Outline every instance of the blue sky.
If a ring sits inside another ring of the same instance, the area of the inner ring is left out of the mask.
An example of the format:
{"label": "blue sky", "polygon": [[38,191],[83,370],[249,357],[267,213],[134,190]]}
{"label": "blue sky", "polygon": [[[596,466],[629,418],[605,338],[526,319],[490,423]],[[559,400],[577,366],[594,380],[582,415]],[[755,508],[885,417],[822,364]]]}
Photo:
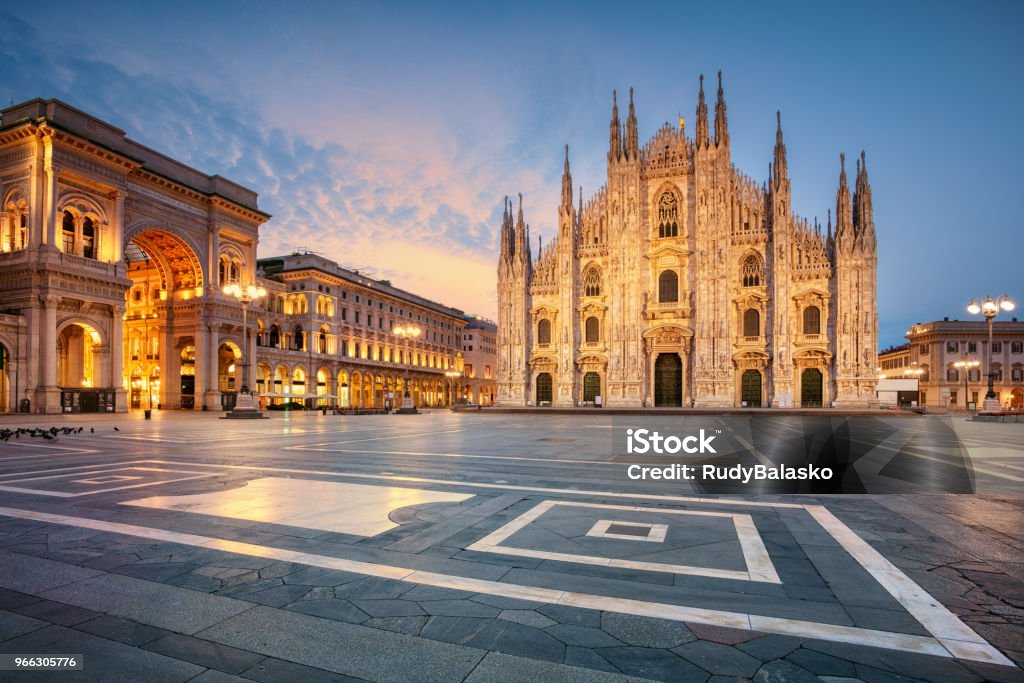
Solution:
{"label": "blue sky", "polygon": [[257,189],[263,208],[275,216],[261,235],[261,256],[306,247],[353,266],[368,267],[399,285],[469,311],[494,316],[497,231],[503,195],[523,192],[533,234],[553,234],[564,143],[570,144],[574,179],[588,195],[603,183],[611,91],[635,88],[641,139],[682,112],[692,135],[698,75],[724,71],[734,163],[754,179],[765,179],[774,139],[775,109],[781,109],[796,211],[822,221],[834,202],[839,153],[867,152],[879,241],[879,303],[882,344],[899,343],[908,323],[964,315],[967,299],[990,292],[1024,298],[1018,266],[1024,247],[1017,189],[1024,142],[1017,119],[1024,106],[1024,49],[1017,33],[1024,20],[1024,3],[638,3],[528,3],[508,6],[479,3],[49,3],[0,5],[0,100],[58,97],[127,129],[132,137],[210,173],[219,173]]}

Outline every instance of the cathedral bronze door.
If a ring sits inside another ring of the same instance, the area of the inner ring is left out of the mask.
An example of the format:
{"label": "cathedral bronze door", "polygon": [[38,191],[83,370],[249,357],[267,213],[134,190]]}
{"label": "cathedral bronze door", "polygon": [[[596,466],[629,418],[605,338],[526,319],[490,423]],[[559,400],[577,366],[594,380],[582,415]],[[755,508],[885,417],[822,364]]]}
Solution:
{"label": "cathedral bronze door", "polygon": [[749,369],[743,372],[741,379],[741,399],[743,407],[760,407],[762,394],[762,380],[761,373],[757,370]]}
{"label": "cathedral bronze door", "polygon": [[536,402],[538,406],[546,404],[550,405],[552,401],[553,391],[553,382],[550,373],[541,373],[537,376],[536,383]]}
{"label": "cathedral bronze door", "polygon": [[656,407],[682,407],[682,361],[676,353],[667,353],[658,355],[655,365],[655,384],[654,398]]}
{"label": "cathedral bronze door", "polygon": [[597,396],[601,394],[601,384],[600,375],[596,372],[589,372],[584,375],[583,382],[583,401],[586,403],[593,403]]}
{"label": "cathedral bronze door", "polygon": [[801,375],[801,407],[821,407],[823,398],[823,376],[820,370],[816,368],[806,368]]}

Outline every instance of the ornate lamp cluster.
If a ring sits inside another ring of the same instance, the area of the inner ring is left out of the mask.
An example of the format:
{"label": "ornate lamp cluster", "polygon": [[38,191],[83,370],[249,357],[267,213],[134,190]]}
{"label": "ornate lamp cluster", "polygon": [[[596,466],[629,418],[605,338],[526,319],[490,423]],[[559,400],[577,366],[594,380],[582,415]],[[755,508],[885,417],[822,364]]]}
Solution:
{"label": "ornate lamp cluster", "polygon": [[994,390],[994,374],[992,367],[993,320],[1003,311],[1009,312],[1015,309],[1016,303],[1006,294],[994,298],[988,294],[980,304],[977,299],[972,299],[967,306],[967,311],[973,315],[982,314],[988,322],[989,361],[988,388],[984,403],[984,411],[999,410],[1000,406],[998,398]]}

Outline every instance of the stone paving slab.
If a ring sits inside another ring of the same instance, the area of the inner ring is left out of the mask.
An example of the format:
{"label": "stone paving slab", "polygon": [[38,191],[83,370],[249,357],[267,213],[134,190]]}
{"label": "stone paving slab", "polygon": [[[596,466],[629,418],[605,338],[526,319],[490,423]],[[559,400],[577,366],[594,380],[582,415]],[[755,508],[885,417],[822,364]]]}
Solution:
{"label": "stone paving slab", "polygon": [[417,680],[442,682],[463,680],[487,653],[483,650],[408,636],[265,607],[257,607],[198,633],[204,639],[271,656],[368,680],[401,683]]}
{"label": "stone paving slab", "polygon": [[[103,683],[179,683],[187,681],[204,672],[204,667],[146,651],[75,630],[59,626],[51,626],[3,643],[3,651],[10,653],[41,653],[84,654],[84,670],[62,672],[59,679],[68,683],[90,682]],[[20,683],[51,683],[56,679],[53,672],[18,672],[16,680]]]}
{"label": "stone paving slab", "polygon": [[145,624],[187,634],[192,634],[253,607],[251,603],[165,585],[160,583],[111,574],[90,578],[41,593],[43,597],[127,618]]}
{"label": "stone paving slab", "polygon": [[79,581],[102,574],[100,570],[89,569],[62,562],[57,562],[40,558],[34,558],[18,553],[0,550],[0,586],[24,593],[37,594],[50,589]]}
{"label": "stone paving slab", "polygon": [[465,683],[520,683],[527,681],[561,683],[639,683],[645,679],[611,673],[599,672],[594,670],[511,656],[491,651],[480,663],[465,681]]}

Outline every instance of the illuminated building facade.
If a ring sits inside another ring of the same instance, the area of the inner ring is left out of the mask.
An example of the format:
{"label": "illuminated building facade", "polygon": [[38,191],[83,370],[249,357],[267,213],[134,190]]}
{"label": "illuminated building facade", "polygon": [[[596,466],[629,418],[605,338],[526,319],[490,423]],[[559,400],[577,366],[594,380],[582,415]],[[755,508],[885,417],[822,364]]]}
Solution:
{"label": "illuminated building facade", "polygon": [[988,387],[989,366],[995,374],[994,387],[1001,408],[1024,411],[1024,322],[1015,319],[993,322],[993,344],[989,349],[987,322],[983,321],[964,321],[946,319],[912,325],[906,335],[908,343],[879,353],[882,374],[888,378],[918,378],[920,386],[920,403],[925,406],[965,410],[970,403],[980,410]]}
{"label": "illuminated building facade", "polygon": [[632,93],[625,125],[613,101],[607,161],[607,183],[585,202],[574,197],[567,147],[556,237],[533,253],[520,199],[517,217],[507,200],[500,232],[498,366],[499,404],[573,406],[601,401],[608,406],[784,407],[793,406],[860,407],[874,401],[877,376],[876,242],[870,187],[863,153],[857,161],[853,192],[841,163],[834,230],[830,216],[827,231],[796,216],[792,209],[786,149],[780,119],[767,183],[757,183],[733,167],[724,96],[720,77],[712,134],[701,80],[694,137],[688,137],[683,124],[665,124],[644,146],[640,144]]}
{"label": "illuminated building facade", "polygon": [[[341,266],[315,253],[299,253],[259,260],[260,285],[269,290],[265,301],[254,304],[255,380],[249,385],[259,391],[265,406],[292,400],[319,405],[337,405],[342,408],[375,409],[400,406],[408,368],[411,399],[417,407],[450,406],[452,399],[445,371],[462,371],[461,333],[465,320],[463,312],[429,300]],[[420,335],[403,339],[393,332],[398,325],[417,327]]]}
{"label": "illuminated building facade", "polygon": [[491,405],[496,401],[497,355],[497,326],[494,322],[478,317],[470,317],[467,322],[462,335],[462,348],[464,356],[464,371],[461,379],[464,399],[480,405]]}
{"label": "illuminated building facade", "polygon": [[4,361],[0,410],[26,409],[40,413],[122,411],[134,407],[220,408],[220,396],[242,344],[241,307],[220,291],[217,272],[227,264],[226,279],[254,279],[258,229],[270,216],[259,210],[256,193],[222,177],[206,175],[127,138],[124,131],[57,100],[36,99],[0,111],[0,310],[0,345]]}

